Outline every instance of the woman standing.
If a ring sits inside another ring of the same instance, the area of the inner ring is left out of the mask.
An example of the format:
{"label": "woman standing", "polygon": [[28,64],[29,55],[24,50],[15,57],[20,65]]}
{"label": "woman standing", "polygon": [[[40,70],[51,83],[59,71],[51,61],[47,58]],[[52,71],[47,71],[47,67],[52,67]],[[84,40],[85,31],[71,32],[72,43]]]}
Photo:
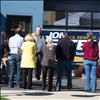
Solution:
{"label": "woman standing", "polygon": [[53,43],[52,42],[52,38],[51,37],[47,37],[46,41],[46,45],[45,43],[43,51],[43,57],[41,65],[42,63],[42,90],[45,90],[46,86],[46,81],[47,75],[48,73],[48,91],[52,91],[53,78],[54,68],[54,63],[55,59],[54,55],[55,57],[55,52]]}
{"label": "woman standing", "polygon": [[37,46],[35,42],[35,40],[31,34],[28,34],[27,36],[26,34],[25,41],[27,41],[23,43],[21,48],[22,52],[21,66],[22,70],[22,87],[25,88],[31,89],[32,87],[32,75],[33,69],[37,68],[36,67],[36,60],[35,59],[37,58],[35,58],[37,50]]}
{"label": "woman standing", "polygon": [[90,77],[92,74],[92,92],[96,92],[96,71],[98,64],[97,65],[99,56],[98,52],[99,54],[98,43],[94,41],[94,35],[92,34],[88,34],[88,41],[83,44],[83,48],[84,58],[84,63],[86,78],[86,92],[90,92]]}

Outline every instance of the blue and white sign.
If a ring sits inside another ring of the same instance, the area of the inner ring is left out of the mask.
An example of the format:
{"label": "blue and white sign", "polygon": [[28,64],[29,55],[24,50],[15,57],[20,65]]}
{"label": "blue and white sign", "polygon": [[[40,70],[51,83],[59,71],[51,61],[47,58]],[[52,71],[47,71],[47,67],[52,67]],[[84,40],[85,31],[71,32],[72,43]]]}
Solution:
{"label": "blue and white sign", "polygon": [[[88,31],[67,31],[66,33],[68,34],[71,40],[75,43],[76,47],[76,54],[75,58],[73,62],[76,64],[82,64],[83,62],[83,54],[82,49],[83,43],[87,41],[87,36],[86,35]],[[43,30],[42,31],[45,36],[51,36],[53,40],[54,45],[58,45],[57,44],[60,38],[61,39],[64,35],[65,30],[61,31],[63,30],[59,31],[61,30],[45,30],[47,29]],[[99,32],[97,31],[98,32],[93,32],[95,40],[98,40],[99,38]]]}

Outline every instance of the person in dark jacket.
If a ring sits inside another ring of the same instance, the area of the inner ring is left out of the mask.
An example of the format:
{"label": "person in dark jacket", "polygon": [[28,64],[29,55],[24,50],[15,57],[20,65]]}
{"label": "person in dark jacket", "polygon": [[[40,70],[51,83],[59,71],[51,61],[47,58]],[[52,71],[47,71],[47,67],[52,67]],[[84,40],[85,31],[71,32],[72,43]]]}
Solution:
{"label": "person in dark jacket", "polygon": [[96,69],[97,70],[99,55],[99,50],[98,43],[94,41],[94,35],[92,34],[88,34],[88,41],[83,44],[83,48],[84,58],[84,65],[86,77],[86,92],[90,92],[90,77],[92,74],[92,92],[96,92],[96,71],[97,73]]}
{"label": "person in dark jacket", "polygon": [[76,49],[75,45],[69,38],[68,34],[65,34],[64,37],[63,39],[62,37],[61,41],[60,39],[56,48],[56,59],[58,60],[57,65],[57,79],[56,86],[56,90],[59,91],[61,90],[61,80],[63,76],[63,74],[64,68],[67,73],[67,80],[68,78],[67,84],[68,90],[72,89],[72,61],[73,61]]}
{"label": "person in dark jacket", "polygon": [[46,43],[43,48],[44,48],[43,51],[43,57],[41,65],[42,63],[42,90],[45,90],[46,86],[46,79],[48,75],[48,91],[52,91],[53,77],[53,75],[55,67],[54,64],[55,66],[55,48],[52,42],[52,38],[48,36],[46,40]]}

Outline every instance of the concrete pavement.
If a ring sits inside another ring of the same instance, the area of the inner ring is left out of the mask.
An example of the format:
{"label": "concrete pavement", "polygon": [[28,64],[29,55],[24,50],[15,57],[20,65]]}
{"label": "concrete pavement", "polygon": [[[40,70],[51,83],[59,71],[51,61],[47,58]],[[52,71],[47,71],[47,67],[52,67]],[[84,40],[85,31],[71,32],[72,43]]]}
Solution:
{"label": "concrete pavement", "polygon": [[[68,100],[66,99],[71,100],[85,100],[83,99],[87,100],[91,99],[92,100],[100,100],[100,79],[97,80],[97,89],[96,93],[88,93],[84,92],[85,86],[84,88],[85,84],[85,80],[80,78],[73,78],[73,87],[72,91],[68,91],[66,87],[66,79],[63,79],[62,82],[62,91],[60,91],[58,92],[53,90],[52,92],[44,91],[41,90],[41,80],[37,81],[38,80],[33,80],[33,88],[32,90],[24,89],[19,89],[15,87],[15,88],[2,87],[1,90],[1,96],[8,98],[11,100],[48,100],[46,99],[51,100]],[[55,87],[55,84],[56,80],[55,79],[53,83]]]}
{"label": "concrete pavement", "polygon": [[88,100],[88,99],[95,100],[100,100],[100,94],[99,92],[95,93],[87,93],[83,91],[66,91],[54,92],[50,92],[39,90],[2,90],[1,92],[1,96],[3,96],[10,99],[11,100],[85,100],[83,99]]}

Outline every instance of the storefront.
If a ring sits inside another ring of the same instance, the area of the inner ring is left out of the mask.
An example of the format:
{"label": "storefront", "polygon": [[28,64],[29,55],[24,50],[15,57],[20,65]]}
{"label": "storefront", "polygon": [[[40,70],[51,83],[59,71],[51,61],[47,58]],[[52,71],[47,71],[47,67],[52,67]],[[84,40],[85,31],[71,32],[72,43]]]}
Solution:
{"label": "storefront", "polygon": [[84,68],[83,70],[83,57],[82,46],[85,41],[86,41],[85,37],[87,32],[94,32],[92,33],[97,34],[97,38],[96,39],[99,37],[100,31],[100,1],[98,0],[60,0],[62,1],[54,0],[44,0],[44,15],[43,28],[45,29],[45,33],[50,35],[53,39],[55,44],[56,43],[57,43],[59,37],[60,39],[64,31],[67,31],[70,35],[71,39],[76,43],[76,55],[73,64],[74,72],[75,76],[81,76],[83,72]]}

